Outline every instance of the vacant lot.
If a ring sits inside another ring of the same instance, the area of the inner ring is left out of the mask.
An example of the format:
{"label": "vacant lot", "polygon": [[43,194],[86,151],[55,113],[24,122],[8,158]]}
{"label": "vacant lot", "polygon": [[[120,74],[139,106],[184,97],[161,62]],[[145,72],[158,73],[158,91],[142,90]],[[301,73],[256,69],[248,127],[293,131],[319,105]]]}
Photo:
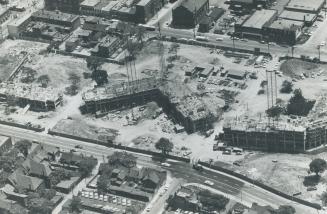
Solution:
{"label": "vacant lot", "polygon": [[[251,178],[255,179],[275,188],[291,195],[295,193],[302,192],[298,197],[310,201],[320,203],[320,195],[326,190],[327,184],[327,173],[322,174],[319,183],[316,183],[314,173],[308,174],[309,164],[313,159],[318,157],[314,155],[297,154],[293,155],[289,154],[266,154],[262,153],[260,154],[253,154],[244,159],[240,166],[232,166],[233,169]],[[308,186],[317,186],[317,191],[307,191]],[[326,159],[327,152],[318,155],[318,156]]]}

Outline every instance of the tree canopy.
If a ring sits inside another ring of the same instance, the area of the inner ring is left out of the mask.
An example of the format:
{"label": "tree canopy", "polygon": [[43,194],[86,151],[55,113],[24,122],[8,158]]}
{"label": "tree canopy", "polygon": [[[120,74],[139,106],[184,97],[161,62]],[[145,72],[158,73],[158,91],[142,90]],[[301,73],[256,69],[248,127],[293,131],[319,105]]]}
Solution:
{"label": "tree canopy", "polygon": [[327,168],[327,164],[325,160],[320,158],[318,158],[313,160],[312,160],[310,164],[309,163],[309,168],[310,172],[314,172],[318,177],[319,173],[323,173],[326,169]]}
{"label": "tree canopy", "polygon": [[284,80],[282,84],[282,86],[280,90],[281,93],[289,93],[293,91],[293,83],[289,81],[285,80]]}
{"label": "tree canopy", "polygon": [[295,214],[296,212],[295,208],[291,206],[287,205],[282,205],[277,209],[276,214]]}
{"label": "tree canopy", "polygon": [[315,101],[306,100],[303,96],[302,93],[303,92],[299,89],[295,89],[293,93],[293,96],[291,97],[287,106],[287,113],[290,114],[301,116],[305,116],[309,113],[313,106],[315,102]]}
{"label": "tree canopy", "polygon": [[161,137],[155,145],[155,147],[157,150],[161,150],[163,155],[167,155],[170,152],[172,152],[174,146],[172,142],[167,138]]}
{"label": "tree canopy", "polygon": [[100,70],[96,69],[98,70],[94,70],[91,75],[91,78],[96,82],[98,86],[101,86],[107,83],[108,83],[108,75],[106,71],[104,70]]}
{"label": "tree canopy", "polygon": [[121,165],[128,168],[132,168],[136,166],[137,160],[137,158],[131,154],[126,152],[115,152],[110,156],[108,156],[108,162],[113,165],[116,166],[121,166]]}

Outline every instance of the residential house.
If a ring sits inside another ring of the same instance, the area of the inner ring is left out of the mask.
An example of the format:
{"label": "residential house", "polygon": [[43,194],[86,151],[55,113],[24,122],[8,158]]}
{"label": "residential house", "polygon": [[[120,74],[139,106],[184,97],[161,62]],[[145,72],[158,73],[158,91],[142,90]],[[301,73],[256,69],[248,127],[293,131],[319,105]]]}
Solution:
{"label": "residential house", "polygon": [[39,178],[33,177],[26,175],[23,174],[17,170],[11,174],[8,179],[9,181],[15,188],[18,192],[25,191],[26,191],[36,192],[46,187],[45,186],[43,180]]}
{"label": "residential house", "polygon": [[182,186],[173,196],[169,202],[170,206],[174,209],[181,209],[186,211],[197,212],[200,210],[201,206],[201,205],[198,199],[197,200],[197,195],[195,191],[192,189],[191,188]]}

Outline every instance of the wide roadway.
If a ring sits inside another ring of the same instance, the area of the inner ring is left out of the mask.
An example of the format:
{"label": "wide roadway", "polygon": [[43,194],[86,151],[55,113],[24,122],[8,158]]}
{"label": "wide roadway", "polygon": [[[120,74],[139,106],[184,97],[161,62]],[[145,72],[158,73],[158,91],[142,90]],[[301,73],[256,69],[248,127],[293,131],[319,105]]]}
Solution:
{"label": "wide roadway", "polygon": [[[286,204],[291,204],[297,209],[297,213],[318,213],[313,209],[302,205],[285,199],[279,196],[264,190],[260,188],[240,180],[216,171],[206,170],[201,172],[197,171],[188,163],[173,161],[167,161],[170,163],[170,167],[161,166],[159,162],[153,160],[151,156],[136,153],[132,153],[138,158],[138,164],[145,166],[149,166],[157,168],[163,168],[170,171],[174,177],[183,179],[188,183],[199,183],[203,184],[205,180],[212,181],[214,184],[212,188],[225,193],[248,201],[271,205],[275,207]],[[81,153],[94,156],[106,160],[106,157],[116,151],[124,151],[94,144],[62,137],[50,135],[46,133],[41,133],[5,125],[0,125],[0,134],[6,136],[34,141],[53,146],[55,146],[68,151],[74,149]],[[82,146],[82,149],[75,149],[76,144]]]}

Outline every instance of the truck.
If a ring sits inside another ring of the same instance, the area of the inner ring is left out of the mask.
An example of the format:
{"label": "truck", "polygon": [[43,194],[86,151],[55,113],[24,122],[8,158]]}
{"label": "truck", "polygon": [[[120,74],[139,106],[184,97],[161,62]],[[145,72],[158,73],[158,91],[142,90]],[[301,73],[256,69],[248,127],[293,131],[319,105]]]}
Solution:
{"label": "truck", "polygon": [[207,37],[203,36],[196,36],[196,40],[199,41],[203,41],[208,42],[209,41]]}

